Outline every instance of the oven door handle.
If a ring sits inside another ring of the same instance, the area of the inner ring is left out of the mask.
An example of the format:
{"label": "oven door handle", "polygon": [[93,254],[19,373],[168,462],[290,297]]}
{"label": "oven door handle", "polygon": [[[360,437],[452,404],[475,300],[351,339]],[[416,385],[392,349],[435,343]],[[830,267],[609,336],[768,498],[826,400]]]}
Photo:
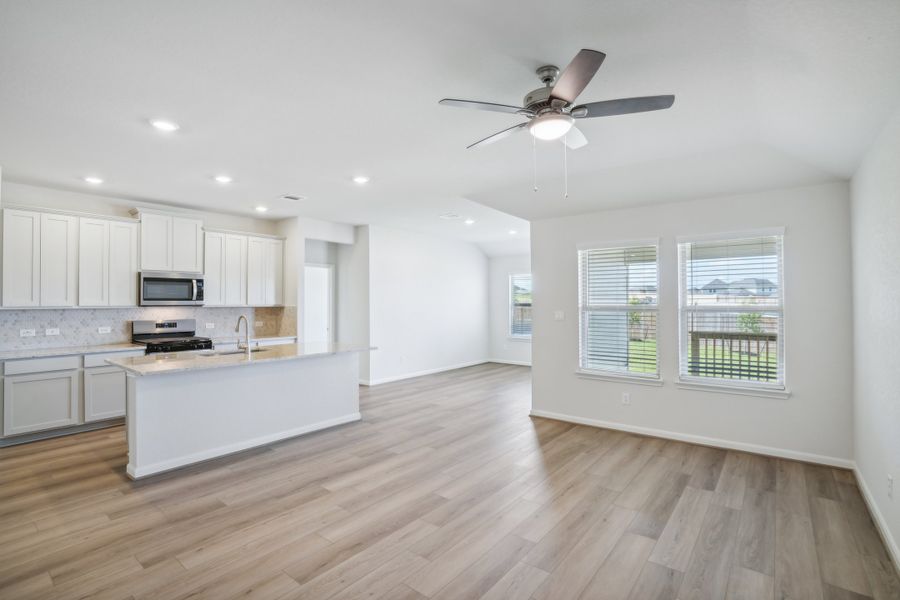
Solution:
{"label": "oven door handle", "polygon": [[192,284],[193,290],[192,301],[197,301],[198,289],[197,281],[196,279],[192,279]]}

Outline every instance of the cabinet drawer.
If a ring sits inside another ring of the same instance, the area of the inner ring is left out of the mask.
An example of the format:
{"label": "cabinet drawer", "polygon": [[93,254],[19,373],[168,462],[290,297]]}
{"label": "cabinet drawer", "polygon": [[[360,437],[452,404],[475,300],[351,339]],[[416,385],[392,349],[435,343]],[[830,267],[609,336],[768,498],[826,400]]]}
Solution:
{"label": "cabinet drawer", "polygon": [[106,360],[112,358],[123,358],[133,356],[140,356],[145,354],[145,350],[135,350],[131,351],[115,352],[84,355],[84,368],[113,366],[107,363]]}
{"label": "cabinet drawer", "polygon": [[4,363],[4,375],[13,375],[57,371],[73,369],[78,369],[81,365],[81,356],[73,355],[75,356],[67,356],[27,359],[8,361]]}

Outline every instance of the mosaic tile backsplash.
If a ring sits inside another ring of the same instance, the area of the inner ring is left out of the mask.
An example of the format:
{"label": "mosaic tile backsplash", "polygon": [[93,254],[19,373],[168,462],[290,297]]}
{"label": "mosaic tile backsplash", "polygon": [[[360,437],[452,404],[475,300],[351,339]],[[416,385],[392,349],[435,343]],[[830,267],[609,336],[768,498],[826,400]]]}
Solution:
{"label": "mosaic tile backsplash", "polygon": [[[196,318],[198,335],[211,338],[234,337],[234,328],[240,314],[247,316],[251,329],[251,336],[296,335],[296,308],[267,308],[263,309],[220,307],[134,307],[130,308],[89,309],[30,309],[0,310],[0,351],[34,348],[60,347],[128,342],[131,338],[131,321],[136,320]],[[20,337],[21,329],[35,329],[35,337]],[[45,336],[45,329],[59,328],[59,335]],[[97,333],[100,327],[110,327],[110,333],[103,334]],[[214,327],[206,328],[211,323]]]}

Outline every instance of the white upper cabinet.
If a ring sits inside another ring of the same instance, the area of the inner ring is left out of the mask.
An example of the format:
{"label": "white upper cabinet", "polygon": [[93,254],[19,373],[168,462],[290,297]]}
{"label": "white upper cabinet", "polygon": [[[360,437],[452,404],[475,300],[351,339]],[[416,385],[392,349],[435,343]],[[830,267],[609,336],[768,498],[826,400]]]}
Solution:
{"label": "white upper cabinet", "polygon": [[109,305],[114,306],[135,306],[138,302],[137,296],[139,261],[138,250],[139,231],[137,223],[112,221],[109,230],[109,247],[110,251],[109,266]]}
{"label": "white upper cabinet", "polygon": [[172,271],[194,273],[202,273],[204,268],[203,259],[203,222],[197,219],[152,212],[140,212],[141,226],[141,270]]}
{"label": "white upper cabinet", "polygon": [[248,304],[252,306],[270,306],[283,304],[283,240],[250,236],[248,240]]}
{"label": "white upper cabinet", "polygon": [[41,214],[37,212],[7,209],[3,213],[3,274],[2,302],[4,306],[40,306],[40,236]]}
{"label": "white upper cabinet", "polygon": [[78,256],[79,288],[79,304],[83,306],[104,306],[109,305],[110,246],[110,222],[102,219],[81,218],[79,228],[79,251]]}
{"label": "white upper cabinet", "polygon": [[217,232],[206,232],[205,237],[205,247],[204,258],[205,262],[204,275],[204,303],[209,306],[221,306],[225,304],[225,235]]}
{"label": "white upper cabinet", "polygon": [[173,270],[180,272],[203,273],[203,224],[201,220],[178,217],[173,217]]}
{"label": "white upper cabinet", "polygon": [[13,209],[3,210],[3,305],[18,307],[41,306],[75,306],[77,298],[78,217]]}
{"label": "white upper cabinet", "polygon": [[44,213],[41,216],[41,245],[40,290],[41,306],[74,306],[77,302],[77,279],[78,217],[73,216]]}
{"label": "white upper cabinet", "polygon": [[88,218],[81,218],[79,232],[79,287],[79,306],[133,306],[137,304],[138,240],[137,223]]}
{"label": "white upper cabinet", "polygon": [[141,227],[141,270],[169,271],[173,270],[172,248],[173,230],[173,220],[171,216],[153,213],[141,213],[140,217]]}
{"label": "white upper cabinet", "polygon": [[224,242],[224,304],[233,306],[248,305],[248,239],[246,235],[226,234]]}

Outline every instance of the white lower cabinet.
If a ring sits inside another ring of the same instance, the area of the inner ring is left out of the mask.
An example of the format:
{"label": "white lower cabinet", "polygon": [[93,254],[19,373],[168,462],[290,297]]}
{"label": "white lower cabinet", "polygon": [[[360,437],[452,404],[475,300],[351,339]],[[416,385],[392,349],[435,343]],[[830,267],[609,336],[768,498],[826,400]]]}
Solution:
{"label": "white lower cabinet", "polygon": [[41,373],[31,373],[5,376],[3,382],[3,436],[20,434],[75,425],[79,423],[80,389],[80,370],[64,370]]}
{"label": "white lower cabinet", "polygon": [[115,366],[84,368],[84,422],[90,422],[113,418],[125,416],[126,396],[126,376],[123,370]]}

